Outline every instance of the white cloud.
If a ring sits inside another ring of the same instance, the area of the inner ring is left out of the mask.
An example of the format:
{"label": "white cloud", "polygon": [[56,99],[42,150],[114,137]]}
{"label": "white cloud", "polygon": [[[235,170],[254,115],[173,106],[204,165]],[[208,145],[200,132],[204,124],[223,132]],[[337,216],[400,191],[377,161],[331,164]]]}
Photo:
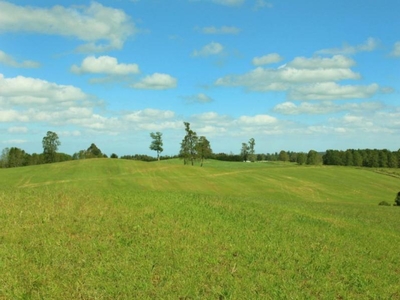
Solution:
{"label": "white cloud", "polygon": [[58,5],[51,8],[41,8],[30,6],[20,6],[4,1],[0,1],[0,31],[5,32],[23,32],[54,35],[59,35],[69,37],[74,37],[87,43],[78,49],[82,51],[106,51],[114,49],[121,49],[126,39],[136,31],[135,26],[128,16],[124,11],[104,6],[96,2],[92,2],[90,6],[74,6],[69,8]]}
{"label": "white cloud", "polygon": [[359,79],[360,75],[348,69],[299,69],[284,67],[286,68],[270,69],[266,69],[259,67],[243,75],[236,75],[226,76],[218,79],[215,83],[218,86],[242,86],[250,90],[257,91],[281,91],[289,89],[290,85],[295,84],[319,82],[325,82],[342,80],[347,79]]}
{"label": "white cloud", "polygon": [[272,53],[259,57],[254,57],[252,61],[253,65],[258,66],[275,63],[279,62],[283,60],[283,57],[281,56],[277,53]]}
{"label": "white cloud", "polygon": [[127,120],[140,123],[145,122],[157,120],[161,120],[171,119],[175,117],[175,113],[173,111],[167,110],[166,111],[155,109],[146,109],[142,110],[136,111],[124,115],[124,119]]}
{"label": "white cloud", "polygon": [[322,68],[327,69],[344,69],[349,68],[355,65],[355,61],[349,58],[342,55],[335,55],[331,58],[330,58],[312,57],[314,58],[297,57],[292,61],[285,66],[299,69],[318,69]]}
{"label": "white cloud", "polygon": [[396,56],[396,57],[400,56],[400,41],[399,41],[395,43],[393,49],[393,51],[391,53],[392,56]]}
{"label": "white cloud", "polygon": [[136,129],[148,130],[149,131],[156,130],[158,131],[168,129],[180,129],[182,122],[175,120],[176,116],[174,112],[169,110],[147,109],[135,111],[125,114],[121,119],[130,128],[132,127]]}
{"label": "white cloud", "polygon": [[340,54],[347,55],[351,55],[355,54],[359,52],[368,52],[372,51],[376,49],[379,43],[376,39],[369,37],[365,42],[365,43],[359,45],[353,46],[346,44],[343,45],[342,48],[335,48],[323,49],[316,52],[316,53],[321,54],[326,54],[333,55]]}
{"label": "white cloud", "polygon": [[0,63],[2,63],[9,66],[17,68],[36,68],[40,67],[40,64],[38,62],[30,61],[32,60],[27,60],[20,62],[16,61],[13,57],[0,50]]}
{"label": "white cloud", "polygon": [[16,127],[11,127],[6,130],[10,133],[24,133],[28,132],[28,128],[23,126],[14,126]]}
{"label": "white cloud", "polygon": [[241,116],[237,121],[239,124],[255,126],[264,125],[269,125],[277,122],[277,119],[274,117],[267,115],[263,115],[259,114],[261,115],[249,116]]}
{"label": "white cloud", "polygon": [[88,99],[88,96],[78,88],[70,85],[60,85],[43,80],[27,77],[19,76],[12,78],[6,78],[0,73],[0,102],[3,106],[18,105],[63,105],[67,106],[74,102]]}
{"label": "white cloud", "polygon": [[196,95],[186,96],[182,97],[186,100],[187,103],[209,103],[214,101],[212,98],[207,95],[203,93],[200,93]]}
{"label": "white cloud", "polygon": [[7,110],[0,109],[0,122],[5,122],[3,123],[10,122],[28,122],[29,120],[30,119],[26,116],[22,114],[19,111],[11,109]]}
{"label": "white cloud", "polygon": [[211,42],[203,47],[202,49],[193,51],[192,56],[198,57],[199,56],[208,56],[221,54],[223,52],[224,48],[220,43],[215,42]]}
{"label": "white cloud", "polygon": [[94,56],[90,56],[85,58],[82,62],[80,67],[74,64],[71,68],[71,72],[78,74],[84,74],[88,73],[97,74],[120,75],[136,74],[140,72],[139,68],[137,64],[130,64],[118,63],[118,60],[116,58],[108,56],[101,56],[97,58]]}
{"label": "white cloud", "polygon": [[[242,75],[228,75],[217,79],[214,84],[218,86],[242,87],[248,90],[253,91],[265,92],[272,91],[284,91],[288,93],[287,98],[295,100],[325,100],[344,99],[367,98],[372,96],[379,91],[379,87],[376,83],[365,86],[357,85],[340,85],[336,82],[344,80],[356,80],[361,79],[361,75],[351,70],[351,67],[355,65],[354,60],[341,55],[336,55],[330,58],[312,57],[313,58],[298,57],[287,63],[277,68],[268,68],[258,67]],[[260,59],[259,63],[264,59]]]}
{"label": "white cloud", "polygon": [[339,85],[334,82],[324,82],[322,83],[316,83],[311,85],[299,86],[292,88],[289,92],[289,98],[295,100],[326,100],[345,99],[368,98],[372,96],[379,90],[379,86],[375,83],[367,86],[353,85]]}
{"label": "white cloud", "polygon": [[378,102],[349,103],[337,104],[331,101],[324,101],[315,103],[308,102],[303,102],[298,105],[292,102],[286,102],[276,105],[273,110],[274,112],[286,115],[294,115],[307,114],[311,115],[324,114],[328,114],[342,112],[351,112],[364,113],[378,111],[385,107],[382,103]]}
{"label": "white cloud", "polygon": [[154,74],[144,77],[141,81],[131,85],[131,87],[138,89],[145,89],[162,90],[174,88],[177,86],[177,79],[168,74],[154,73]]}
{"label": "white cloud", "polygon": [[11,145],[14,144],[22,144],[27,142],[26,140],[18,139],[14,139],[10,140],[7,140],[3,141],[3,144]]}
{"label": "white cloud", "polygon": [[204,27],[200,29],[198,29],[201,33],[208,34],[236,34],[240,33],[241,30],[239,28],[231,26],[223,26],[219,28],[212,26],[208,27]]}

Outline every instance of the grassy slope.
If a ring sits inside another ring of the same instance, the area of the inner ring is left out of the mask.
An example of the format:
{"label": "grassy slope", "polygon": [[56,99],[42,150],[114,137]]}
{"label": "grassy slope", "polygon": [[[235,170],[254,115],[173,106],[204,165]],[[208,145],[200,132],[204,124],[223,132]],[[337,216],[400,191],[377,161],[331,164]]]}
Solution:
{"label": "grassy slope", "polygon": [[400,255],[397,248],[400,243],[400,209],[377,206],[378,202],[385,200],[391,203],[400,187],[399,178],[363,169],[335,167],[303,167],[287,164],[251,164],[208,161],[204,168],[183,166],[180,161],[166,161],[150,163],[120,160],[100,159],[0,170],[0,225],[3,229],[0,235],[0,298],[133,298],[275,298],[352,298],[356,297],[385,298],[400,298],[398,279],[400,272]]}

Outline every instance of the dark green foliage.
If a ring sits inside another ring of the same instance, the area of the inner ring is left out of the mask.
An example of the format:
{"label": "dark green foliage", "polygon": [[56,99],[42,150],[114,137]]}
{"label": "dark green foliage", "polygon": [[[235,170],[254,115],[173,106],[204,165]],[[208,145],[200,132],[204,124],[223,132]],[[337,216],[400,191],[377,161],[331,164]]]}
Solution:
{"label": "dark green foliage", "polygon": [[393,205],[397,206],[400,206],[400,193],[399,191],[395,199],[395,204]]}
{"label": "dark green foliage", "polygon": [[352,149],[349,149],[345,151],[335,150],[327,150],[323,157],[323,165],[328,165],[361,166],[375,168],[395,168],[399,167],[399,151],[393,152],[386,149],[381,150],[375,149],[360,149],[356,150]]}
{"label": "dark green foliage", "polygon": [[286,162],[289,161],[289,156],[287,152],[283,150],[281,150],[279,154],[278,159],[280,161]]}
{"label": "dark green foliage", "polygon": [[219,153],[215,154],[211,157],[217,160],[224,161],[234,161],[239,162],[243,160],[242,156],[240,155],[222,153]]}
{"label": "dark green foliage", "polygon": [[184,122],[184,123],[186,134],[184,138],[181,143],[180,157],[184,160],[184,164],[187,165],[190,161],[192,166],[194,165],[194,162],[197,157],[197,151],[196,147],[198,140],[197,133],[190,129],[190,123],[186,122]]}
{"label": "dark green foliage", "polygon": [[310,150],[307,155],[306,164],[309,165],[317,165],[322,163],[322,158],[320,154],[314,150]]}
{"label": "dark green foliage", "polygon": [[247,161],[249,153],[249,147],[247,143],[242,143],[241,154],[242,159],[243,161]]}
{"label": "dark green foliage", "polygon": [[112,153],[110,157],[111,158],[118,158],[118,155],[114,153]]}
{"label": "dark green foliage", "polygon": [[56,161],[56,153],[61,143],[59,140],[58,136],[55,132],[49,131],[48,131],[45,137],[44,136],[42,142],[43,148],[43,152],[46,164],[47,163],[57,162]]}
{"label": "dark green foliage", "polygon": [[210,144],[210,143],[205,136],[201,136],[198,141],[197,145],[196,146],[196,150],[199,158],[201,162],[201,166],[203,166],[203,163],[204,159],[209,158],[210,158],[212,154],[212,150]]}
{"label": "dark green foliage", "polygon": [[105,158],[108,156],[105,154],[103,154],[101,150],[93,143],[92,143],[87,150],[81,150],[73,155],[73,159],[81,159],[100,158]]}
{"label": "dark green foliage", "polygon": [[163,152],[163,147],[162,134],[161,132],[158,132],[154,133],[150,133],[151,138],[153,139],[149,148],[152,150],[157,152],[157,160],[160,160],[160,153]]}
{"label": "dark green foliage", "polygon": [[297,155],[296,162],[300,165],[302,165],[306,163],[307,155],[304,153],[298,153]]}

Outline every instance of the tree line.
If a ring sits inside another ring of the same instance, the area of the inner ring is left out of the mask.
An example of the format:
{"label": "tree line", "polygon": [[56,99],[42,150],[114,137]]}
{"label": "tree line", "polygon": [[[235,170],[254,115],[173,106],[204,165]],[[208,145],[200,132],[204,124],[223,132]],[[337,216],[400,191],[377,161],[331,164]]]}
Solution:
{"label": "tree line", "polygon": [[[179,158],[183,160],[184,165],[194,165],[197,161],[202,167],[205,159],[214,159],[223,161],[242,162],[282,161],[296,163],[300,165],[330,165],[353,166],[379,168],[396,168],[400,167],[400,149],[396,151],[369,149],[327,150],[322,153],[311,149],[308,153],[302,152],[286,151],[282,150],[274,153],[256,153],[255,148],[256,143],[254,138],[250,138],[248,142],[243,142],[239,154],[213,153],[210,142],[205,136],[198,136],[196,132],[190,128],[190,122],[183,122],[185,134],[180,145],[180,149],[179,154],[172,156],[162,156],[163,148],[163,140],[161,132],[150,133],[151,143],[149,149],[156,152],[156,158],[148,155],[138,154],[121,156],[120,159],[128,159],[144,161],[154,161],[175,158]],[[15,147],[7,148],[3,149],[0,158],[0,168],[7,168],[67,161],[72,160],[96,158],[109,158],[93,142],[87,149],[78,151],[72,155],[57,152],[61,143],[58,136],[55,132],[48,131],[46,135],[42,140],[43,152],[30,154],[19,148]],[[111,153],[110,158],[118,158],[118,155]]]}

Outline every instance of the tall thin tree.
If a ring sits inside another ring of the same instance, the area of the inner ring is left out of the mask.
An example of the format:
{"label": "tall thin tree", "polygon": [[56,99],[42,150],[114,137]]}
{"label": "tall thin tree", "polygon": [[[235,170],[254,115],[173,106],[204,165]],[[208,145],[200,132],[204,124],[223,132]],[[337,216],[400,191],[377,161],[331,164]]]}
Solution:
{"label": "tall thin tree", "polygon": [[153,139],[150,146],[150,149],[157,152],[157,160],[160,160],[160,153],[163,152],[163,148],[162,133],[160,132],[152,133],[154,132],[150,133],[151,138]]}

